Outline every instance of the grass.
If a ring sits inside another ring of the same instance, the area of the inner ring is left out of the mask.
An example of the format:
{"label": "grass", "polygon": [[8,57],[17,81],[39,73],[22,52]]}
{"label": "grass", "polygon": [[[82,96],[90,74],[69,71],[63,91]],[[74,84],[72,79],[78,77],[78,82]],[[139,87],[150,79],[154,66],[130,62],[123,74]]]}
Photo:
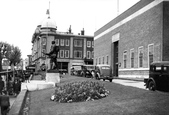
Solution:
{"label": "grass", "polygon": [[[122,85],[109,82],[97,81],[98,82],[104,85],[107,90],[111,92],[109,94],[107,97],[97,100],[93,101],[89,101],[69,103],[62,103],[51,101],[50,98],[52,96],[56,89],[55,88],[49,89],[30,92],[30,106],[29,115],[137,115],[143,115],[150,114],[157,115],[162,114],[164,115],[169,113],[169,93],[159,92],[160,91],[153,92],[146,90]],[[97,82],[94,80],[80,77],[68,76],[63,76],[65,77],[61,79],[61,83],[57,85],[59,86],[63,86],[63,85],[68,83],[88,81]]]}

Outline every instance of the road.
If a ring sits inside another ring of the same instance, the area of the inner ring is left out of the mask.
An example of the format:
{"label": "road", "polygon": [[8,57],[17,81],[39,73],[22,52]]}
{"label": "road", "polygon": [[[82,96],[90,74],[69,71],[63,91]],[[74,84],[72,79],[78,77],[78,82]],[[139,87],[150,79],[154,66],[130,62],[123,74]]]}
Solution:
{"label": "road", "polygon": [[145,89],[146,90],[145,86],[144,85],[145,83],[141,81],[137,81],[127,80],[117,79],[113,79],[113,82],[116,83],[121,84],[126,86],[130,86],[138,88]]}

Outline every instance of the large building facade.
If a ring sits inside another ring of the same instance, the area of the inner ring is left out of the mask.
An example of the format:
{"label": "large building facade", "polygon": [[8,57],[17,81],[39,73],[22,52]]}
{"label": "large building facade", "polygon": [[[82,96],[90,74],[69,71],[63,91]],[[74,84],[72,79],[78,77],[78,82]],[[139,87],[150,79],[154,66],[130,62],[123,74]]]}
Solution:
{"label": "large building facade", "polygon": [[58,59],[57,59],[59,67],[59,70],[62,71],[69,73],[70,72],[70,68],[74,65],[80,65],[89,64],[93,64],[94,52],[93,50],[94,46],[94,37],[92,36],[87,36],[83,34],[85,33],[84,28],[79,35],[74,35],[71,31],[71,27],[70,27],[68,32],[61,32],[57,31],[56,26],[54,21],[49,18],[44,21],[43,21],[41,25],[38,25],[32,38],[32,44],[33,42],[32,51],[32,60],[36,66],[36,71],[40,70],[42,68],[40,68],[42,64],[46,64],[49,70],[50,64],[50,59],[45,56],[42,52],[50,52],[51,44],[52,41],[55,41],[56,45],[59,46],[60,50],[58,55]]}
{"label": "large building facade", "polygon": [[115,76],[122,77],[144,78],[148,77],[149,71],[149,66],[151,62],[158,61],[169,61],[169,4],[169,0],[140,0],[140,1],[120,15],[95,32],[94,37],[94,64],[99,64],[106,63],[112,66],[113,72],[111,73]]}

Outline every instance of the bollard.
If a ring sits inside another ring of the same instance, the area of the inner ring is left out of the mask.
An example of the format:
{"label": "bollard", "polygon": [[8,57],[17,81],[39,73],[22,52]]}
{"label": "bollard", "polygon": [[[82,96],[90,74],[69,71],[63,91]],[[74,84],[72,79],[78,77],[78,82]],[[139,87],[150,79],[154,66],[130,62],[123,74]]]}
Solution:
{"label": "bollard", "polygon": [[10,105],[9,96],[5,95],[0,95],[0,101],[1,111],[1,115],[7,115],[8,111],[9,113]]}

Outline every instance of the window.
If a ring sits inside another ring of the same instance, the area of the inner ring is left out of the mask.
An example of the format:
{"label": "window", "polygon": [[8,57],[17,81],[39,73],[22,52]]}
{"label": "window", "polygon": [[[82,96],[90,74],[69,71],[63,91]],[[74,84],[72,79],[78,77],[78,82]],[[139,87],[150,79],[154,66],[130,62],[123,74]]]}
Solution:
{"label": "window", "polygon": [[108,64],[109,58],[109,56],[106,56],[106,64]]}
{"label": "window", "polygon": [[92,41],[92,48],[94,48],[94,41]]}
{"label": "window", "polygon": [[143,47],[139,47],[138,52],[139,62],[138,60],[139,64],[139,67],[143,67]]}
{"label": "window", "polygon": [[74,52],[74,58],[82,58],[82,51],[76,50]]}
{"label": "window", "polygon": [[44,54],[46,51],[45,49],[42,49],[42,52],[45,52],[41,54],[43,55],[41,56],[43,57],[47,56]]}
{"label": "window", "polygon": [[134,68],[134,49],[131,49],[130,52],[130,56],[131,62],[130,60],[131,66],[131,68]]}
{"label": "window", "polygon": [[91,41],[87,41],[87,47],[91,47]]}
{"label": "window", "polygon": [[87,59],[90,59],[90,51],[87,51]]}
{"label": "window", "polygon": [[99,58],[99,64],[101,64],[101,58]]}
{"label": "window", "polygon": [[64,50],[60,50],[60,58],[64,58]]}
{"label": "window", "polygon": [[56,45],[57,46],[59,46],[59,39],[55,39]]}
{"label": "window", "polygon": [[124,51],[123,55],[124,67],[125,69],[127,66],[127,51]]}
{"label": "window", "polygon": [[104,64],[104,56],[102,59],[102,64]]}
{"label": "window", "polygon": [[69,46],[69,39],[66,39],[65,41],[65,45],[68,46]]}
{"label": "window", "polygon": [[148,56],[149,64],[149,65],[153,62],[154,52],[154,46],[155,45],[151,44],[149,45],[148,46],[148,54],[149,58]]}
{"label": "window", "polygon": [[69,58],[69,50],[65,50],[65,58]]}
{"label": "window", "polygon": [[74,46],[77,47],[82,47],[82,40],[74,40]]}
{"label": "window", "polygon": [[60,56],[60,52],[59,50],[57,57],[58,59]]}
{"label": "window", "polygon": [[42,45],[46,45],[46,38],[42,38]]}
{"label": "window", "polygon": [[60,45],[63,46],[64,46],[64,39],[61,39],[60,43],[61,41]]}
{"label": "window", "polygon": [[92,52],[91,56],[92,55],[91,57],[93,60],[94,56],[94,51],[92,51]]}

